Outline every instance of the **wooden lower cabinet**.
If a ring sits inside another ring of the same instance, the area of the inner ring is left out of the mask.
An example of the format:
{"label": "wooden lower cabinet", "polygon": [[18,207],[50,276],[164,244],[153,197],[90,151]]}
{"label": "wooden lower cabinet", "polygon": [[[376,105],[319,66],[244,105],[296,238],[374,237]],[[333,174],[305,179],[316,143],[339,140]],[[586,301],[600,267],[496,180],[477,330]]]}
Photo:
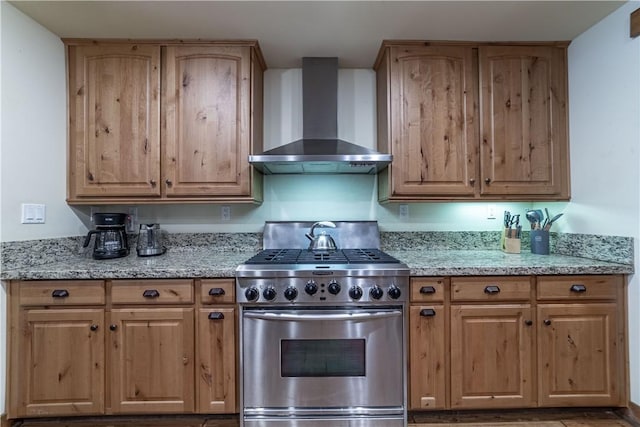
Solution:
{"label": "wooden lower cabinet", "polygon": [[[230,413],[237,412],[236,381],[236,312],[234,305],[233,279],[179,280],[50,281],[10,281],[8,296],[9,321],[7,415],[9,419],[37,417],[122,414],[149,414]],[[196,294],[196,286],[203,289]]]}
{"label": "wooden lower cabinet", "polygon": [[534,405],[533,370],[533,361],[534,335],[532,325],[532,310],[530,304],[502,304],[498,306],[487,305],[479,306],[453,305],[451,309],[451,408],[492,408],[529,407]]}
{"label": "wooden lower cabinet", "polygon": [[[444,409],[485,409],[543,407],[614,407],[627,405],[626,318],[625,278],[621,275],[592,275],[594,276],[480,277],[438,278],[412,278],[412,298],[409,312],[409,410],[440,409],[445,401]],[[433,318],[420,316],[423,309],[432,310]],[[441,310],[448,314],[439,322]],[[444,373],[437,371],[437,366],[444,366]],[[445,375],[444,386],[439,375]],[[441,292],[445,297],[434,297]]]}
{"label": "wooden lower cabinet", "polygon": [[197,326],[197,366],[196,370],[198,399],[197,404],[197,413],[232,413],[237,412],[236,403],[236,342],[235,338],[236,312],[234,306],[223,306],[221,307],[209,307],[200,309],[198,313]]}
{"label": "wooden lower cabinet", "polygon": [[111,411],[115,413],[194,413],[194,308],[135,308],[133,309],[115,309],[110,312],[109,339],[111,406]]}
{"label": "wooden lower cabinet", "polygon": [[444,308],[442,304],[428,306],[412,305],[409,310],[409,367],[411,374],[409,378],[409,409],[442,409],[446,407],[446,348],[445,333],[446,317]]}
{"label": "wooden lower cabinet", "polygon": [[[17,366],[15,370],[11,367],[10,374],[16,381],[12,382],[13,388],[8,393],[14,404],[8,409],[17,411],[15,415],[22,417],[41,416],[101,414],[104,410],[104,380],[105,374],[104,351],[104,309],[77,309],[55,308],[53,309],[28,309],[20,312],[19,321],[19,333],[14,343],[18,356],[14,361]],[[16,392],[17,401],[12,397],[12,392]]]}

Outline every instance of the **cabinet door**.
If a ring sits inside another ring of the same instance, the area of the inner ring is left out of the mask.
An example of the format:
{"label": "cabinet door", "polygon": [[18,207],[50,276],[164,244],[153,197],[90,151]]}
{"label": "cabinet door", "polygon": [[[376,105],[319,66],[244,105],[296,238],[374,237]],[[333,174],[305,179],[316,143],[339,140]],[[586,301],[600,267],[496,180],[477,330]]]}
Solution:
{"label": "cabinet door", "polygon": [[19,378],[16,385],[19,397],[17,415],[21,417],[100,414],[104,412],[104,309],[31,309],[20,312],[20,332],[17,336],[18,360]]}
{"label": "cabinet door", "polygon": [[163,74],[163,101],[164,191],[167,196],[246,196],[250,194],[250,167],[248,160],[250,149],[250,103],[251,51],[249,47],[235,46],[169,46],[165,48]]}
{"label": "cabinet door", "polygon": [[194,313],[192,308],[155,308],[146,309],[115,309],[111,311],[109,331],[111,379],[111,404],[113,413],[188,413],[194,411]]}
{"label": "cabinet door", "polygon": [[568,198],[568,151],[567,128],[566,51],[565,47],[515,46],[480,46],[479,51],[479,61],[481,89],[481,170],[481,195],[542,195]]}
{"label": "cabinet door", "polygon": [[529,304],[472,306],[453,305],[451,310],[451,408],[492,408],[525,407],[533,406],[533,334],[532,310]]}
{"label": "cabinet door", "polygon": [[236,413],[236,368],[235,309],[231,307],[211,307],[199,310],[197,329],[198,352],[197,373],[198,404],[197,413]]}
{"label": "cabinet door", "polygon": [[476,121],[477,95],[476,67],[472,47],[444,46],[416,46],[404,48],[394,46],[391,50],[390,68],[391,118],[391,147],[394,160],[392,166],[392,196],[415,196],[462,195],[473,196],[475,191],[478,125]]}
{"label": "cabinet door", "polygon": [[539,405],[544,406],[614,406],[625,405],[621,400],[624,379],[620,378],[624,362],[620,356],[623,352],[623,339],[618,343],[617,332],[617,306],[613,303],[586,303],[584,304],[542,304],[538,306],[539,340],[538,346],[539,372]]}
{"label": "cabinet door", "polygon": [[445,398],[446,394],[445,381],[445,369],[446,365],[445,348],[445,312],[442,304],[433,306],[411,306],[409,310],[409,376],[410,389],[409,396],[409,409],[445,409]]}
{"label": "cabinet door", "polygon": [[93,44],[69,47],[69,107],[70,129],[69,200],[86,197],[160,196],[160,159],[159,119],[160,107],[160,47],[155,45],[133,44]]}

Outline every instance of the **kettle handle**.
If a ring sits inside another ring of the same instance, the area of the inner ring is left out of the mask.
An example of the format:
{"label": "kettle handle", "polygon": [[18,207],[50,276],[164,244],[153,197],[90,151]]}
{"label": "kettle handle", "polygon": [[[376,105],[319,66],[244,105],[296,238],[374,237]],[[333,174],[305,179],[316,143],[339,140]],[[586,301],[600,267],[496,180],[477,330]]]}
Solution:
{"label": "kettle handle", "polygon": [[327,221],[321,221],[313,224],[311,228],[309,233],[308,233],[304,235],[309,239],[313,241],[316,236],[314,234],[314,229],[318,226],[332,228],[336,228],[336,226],[333,222]]}
{"label": "kettle handle", "polygon": [[99,231],[97,230],[90,230],[85,238],[83,245],[83,247],[87,247],[89,245],[91,238],[92,235],[97,233]]}

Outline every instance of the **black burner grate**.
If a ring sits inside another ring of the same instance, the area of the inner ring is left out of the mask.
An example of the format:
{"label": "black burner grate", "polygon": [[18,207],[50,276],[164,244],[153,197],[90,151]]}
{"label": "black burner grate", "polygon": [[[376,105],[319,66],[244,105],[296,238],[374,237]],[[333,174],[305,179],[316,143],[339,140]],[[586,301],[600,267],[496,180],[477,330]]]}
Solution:
{"label": "black burner grate", "polygon": [[378,249],[348,249],[332,251],[316,251],[293,249],[267,249],[257,254],[245,262],[245,264],[384,264],[391,264],[400,263],[400,261]]}

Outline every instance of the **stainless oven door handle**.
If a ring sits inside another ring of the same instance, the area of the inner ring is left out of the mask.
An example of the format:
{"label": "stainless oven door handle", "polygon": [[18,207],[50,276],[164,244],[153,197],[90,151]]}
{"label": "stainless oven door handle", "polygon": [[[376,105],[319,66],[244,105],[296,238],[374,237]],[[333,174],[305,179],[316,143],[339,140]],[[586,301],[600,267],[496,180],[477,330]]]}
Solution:
{"label": "stainless oven door handle", "polygon": [[398,310],[394,310],[390,311],[382,311],[362,313],[340,313],[304,314],[283,313],[267,312],[244,312],[243,316],[247,318],[264,320],[309,321],[327,320],[336,321],[354,320],[373,319],[378,319],[402,316],[402,311]]}

